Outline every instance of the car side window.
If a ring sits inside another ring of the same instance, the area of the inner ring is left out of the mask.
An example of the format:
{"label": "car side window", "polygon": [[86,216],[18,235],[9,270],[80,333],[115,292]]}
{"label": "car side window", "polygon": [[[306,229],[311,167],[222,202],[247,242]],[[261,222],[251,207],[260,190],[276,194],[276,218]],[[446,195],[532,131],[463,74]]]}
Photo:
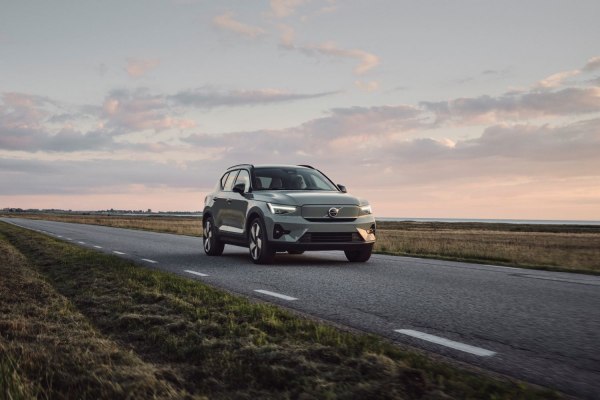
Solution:
{"label": "car side window", "polygon": [[226,181],[229,175],[229,171],[222,176],[222,177],[219,184],[220,190],[224,190],[223,189],[225,186]]}
{"label": "car side window", "polygon": [[244,192],[248,191],[249,187],[250,180],[248,171],[244,170],[240,170],[240,171],[237,177],[233,186],[235,186],[238,184],[243,183],[244,185]]}
{"label": "car side window", "polygon": [[223,191],[232,191],[233,183],[234,182],[238,172],[238,170],[234,170],[236,171],[231,171],[227,179],[223,188]]}

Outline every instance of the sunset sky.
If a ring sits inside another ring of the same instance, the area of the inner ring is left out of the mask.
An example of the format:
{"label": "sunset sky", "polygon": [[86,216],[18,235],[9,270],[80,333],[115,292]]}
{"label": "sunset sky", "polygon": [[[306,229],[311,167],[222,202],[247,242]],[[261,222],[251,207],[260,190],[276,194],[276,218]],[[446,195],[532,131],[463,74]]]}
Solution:
{"label": "sunset sky", "polygon": [[0,10],[0,207],[20,208],[202,210],[204,198],[227,166],[239,163],[313,164],[357,196],[369,199],[377,217],[568,219],[600,220],[600,1],[521,1],[277,0],[265,1],[151,0],[128,1],[40,1],[4,1]]}

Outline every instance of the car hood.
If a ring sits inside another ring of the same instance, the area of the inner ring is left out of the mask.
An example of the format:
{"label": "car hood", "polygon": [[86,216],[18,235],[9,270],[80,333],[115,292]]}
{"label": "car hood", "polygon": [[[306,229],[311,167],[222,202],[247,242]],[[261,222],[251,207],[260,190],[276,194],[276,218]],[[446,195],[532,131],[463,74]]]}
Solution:
{"label": "car hood", "polygon": [[306,205],[360,205],[365,203],[361,203],[360,199],[349,194],[336,192],[320,191],[299,191],[296,190],[292,191],[253,191],[254,199],[279,204],[295,205],[299,206]]}

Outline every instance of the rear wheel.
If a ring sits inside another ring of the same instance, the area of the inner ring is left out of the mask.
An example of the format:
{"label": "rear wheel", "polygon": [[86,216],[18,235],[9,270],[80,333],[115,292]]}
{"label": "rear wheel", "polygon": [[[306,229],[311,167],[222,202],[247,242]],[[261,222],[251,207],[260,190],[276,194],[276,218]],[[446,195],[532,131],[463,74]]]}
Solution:
{"label": "rear wheel", "polygon": [[362,248],[355,250],[345,250],[344,252],[349,262],[366,262],[370,258],[372,251],[372,244],[371,244],[362,247]]}
{"label": "rear wheel", "polygon": [[222,254],[224,249],[224,243],[219,240],[217,236],[213,218],[209,216],[205,221],[203,229],[203,240],[204,250],[207,255],[212,256],[218,256]]}
{"label": "rear wheel", "polygon": [[268,264],[272,262],[275,252],[269,245],[268,241],[267,232],[263,222],[260,218],[256,218],[251,223],[248,237],[249,239],[249,251],[252,261],[257,264]]}

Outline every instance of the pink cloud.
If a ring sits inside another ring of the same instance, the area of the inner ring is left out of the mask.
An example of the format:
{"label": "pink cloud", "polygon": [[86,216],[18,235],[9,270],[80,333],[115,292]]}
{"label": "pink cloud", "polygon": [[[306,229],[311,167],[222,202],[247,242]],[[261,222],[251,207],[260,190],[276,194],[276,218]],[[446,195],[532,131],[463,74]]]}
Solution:
{"label": "pink cloud", "polygon": [[126,71],[129,76],[133,78],[138,78],[144,75],[148,72],[156,68],[161,62],[157,59],[132,59],[127,60]]}
{"label": "pink cloud", "polygon": [[256,38],[266,34],[265,30],[259,27],[246,24],[239,21],[234,18],[232,12],[228,12],[214,17],[213,22],[214,26],[227,31],[233,32],[239,35],[251,38]]}

